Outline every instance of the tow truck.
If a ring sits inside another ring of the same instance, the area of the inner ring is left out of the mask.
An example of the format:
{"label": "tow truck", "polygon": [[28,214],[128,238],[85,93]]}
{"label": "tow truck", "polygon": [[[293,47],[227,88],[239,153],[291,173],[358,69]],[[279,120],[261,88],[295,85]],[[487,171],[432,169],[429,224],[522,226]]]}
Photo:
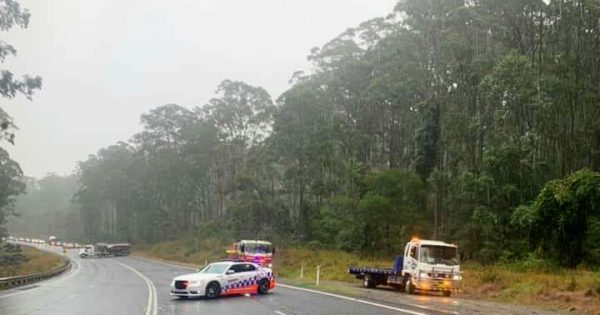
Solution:
{"label": "tow truck", "polygon": [[263,267],[272,268],[272,260],[275,250],[270,242],[262,240],[241,240],[231,245],[227,250],[227,259],[234,260],[239,260],[254,263]]}
{"label": "tow truck", "polygon": [[434,240],[422,240],[414,238],[406,244],[403,254],[396,257],[392,268],[386,269],[367,267],[349,267],[348,272],[357,278],[363,280],[363,285],[368,288],[374,288],[379,285],[387,285],[397,289],[402,289],[410,294],[414,294],[418,291],[437,291],[448,297],[454,292],[460,291],[462,278],[458,254],[458,249],[456,245]]}

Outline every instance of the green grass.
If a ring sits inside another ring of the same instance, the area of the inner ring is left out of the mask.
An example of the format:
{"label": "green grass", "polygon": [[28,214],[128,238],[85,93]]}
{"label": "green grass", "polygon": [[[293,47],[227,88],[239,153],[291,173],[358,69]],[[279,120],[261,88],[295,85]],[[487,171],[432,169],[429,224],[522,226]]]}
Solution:
{"label": "green grass", "polygon": [[0,270],[0,277],[5,277],[21,275],[25,275],[49,271],[61,267],[64,263],[63,259],[60,256],[37,249],[32,247],[22,246],[22,250],[21,254],[25,257],[25,261],[19,265],[13,266],[3,266]]}

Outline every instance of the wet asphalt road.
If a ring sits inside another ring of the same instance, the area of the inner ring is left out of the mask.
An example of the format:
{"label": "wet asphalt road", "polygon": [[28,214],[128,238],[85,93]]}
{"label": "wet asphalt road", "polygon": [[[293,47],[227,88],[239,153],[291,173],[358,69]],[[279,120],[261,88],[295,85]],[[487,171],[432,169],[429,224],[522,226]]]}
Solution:
{"label": "wet asphalt road", "polygon": [[282,315],[303,314],[420,314],[447,314],[413,305],[394,304],[352,299],[303,291],[279,285],[266,296],[238,296],[221,298],[214,300],[197,299],[191,300],[181,300],[169,296],[169,285],[174,276],[192,272],[189,268],[131,257],[92,259],[79,259],[73,249],[68,254],[72,261],[73,266],[70,271],[57,277],[28,286],[0,292],[0,314],[42,314],[46,315],[71,314],[108,314],[112,315],[125,314],[272,314]]}

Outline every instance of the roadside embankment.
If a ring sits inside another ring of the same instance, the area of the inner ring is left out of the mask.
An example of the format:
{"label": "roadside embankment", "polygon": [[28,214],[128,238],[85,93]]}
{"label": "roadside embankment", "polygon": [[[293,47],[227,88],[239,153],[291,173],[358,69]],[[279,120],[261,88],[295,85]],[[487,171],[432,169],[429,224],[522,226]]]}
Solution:
{"label": "roadside embankment", "polygon": [[[452,296],[467,301],[488,301],[540,307],[548,310],[573,311],[588,314],[600,314],[600,273],[582,269],[538,268],[517,263],[486,266],[470,263],[462,265],[463,277],[463,292]],[[347,273],[347,267],[351,265],[360,266],[390,267],[393,259],[384,259],[362,258],[347,252],[332,250],[318,250],[303,248],[278,248],[274,260],[274,271],[280,279],[285,279],[287,283],[313,288],[316,275],[316,266],[320,266],[320,276],[321,284],[318,289],[349,295],[368,294],[369,298],[376,299],[378,295],[390,295],[390,290],[365,290],[360,287],[360,282]],[[203,265],[205,261],[223,259],[227,242],[209,239],[182,239],[138,248],[134,253],[136,255],[195,266]],[[301,269],[303,279],[300,280]]]}
{"label": "roadside embankment", "polygon": [[5,277],[25,275],[49,271],[54,270],[64,265],[64,259],[58,255],[32,247],[26,246],[19,246],[21,249],[15,249],[12,244],[9,248],[4,248],[0,254],[0,277]]}
{"label": "roadside embankment", "polygon": [[56,254],[33,247],[5,243],[1,245],[0,254],[0,290],[13,287],[27,284],[51,277],[63,272],[69,268],[68,260]]}

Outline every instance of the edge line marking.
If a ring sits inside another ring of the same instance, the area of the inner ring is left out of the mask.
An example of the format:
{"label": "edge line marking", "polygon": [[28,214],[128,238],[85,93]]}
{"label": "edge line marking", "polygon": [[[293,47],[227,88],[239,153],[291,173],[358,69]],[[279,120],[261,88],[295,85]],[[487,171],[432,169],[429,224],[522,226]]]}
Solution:
{"label": "edge line marking", "polygon": [[130,266],[120,262],[116,261],[114,262],[132,271],[136,274],[143,280],[146,282],[148,289],[148,300],[146,310],[146,315],[157,315],[157,305],[156,290],[154,285],[150,279],[137,270]]}

